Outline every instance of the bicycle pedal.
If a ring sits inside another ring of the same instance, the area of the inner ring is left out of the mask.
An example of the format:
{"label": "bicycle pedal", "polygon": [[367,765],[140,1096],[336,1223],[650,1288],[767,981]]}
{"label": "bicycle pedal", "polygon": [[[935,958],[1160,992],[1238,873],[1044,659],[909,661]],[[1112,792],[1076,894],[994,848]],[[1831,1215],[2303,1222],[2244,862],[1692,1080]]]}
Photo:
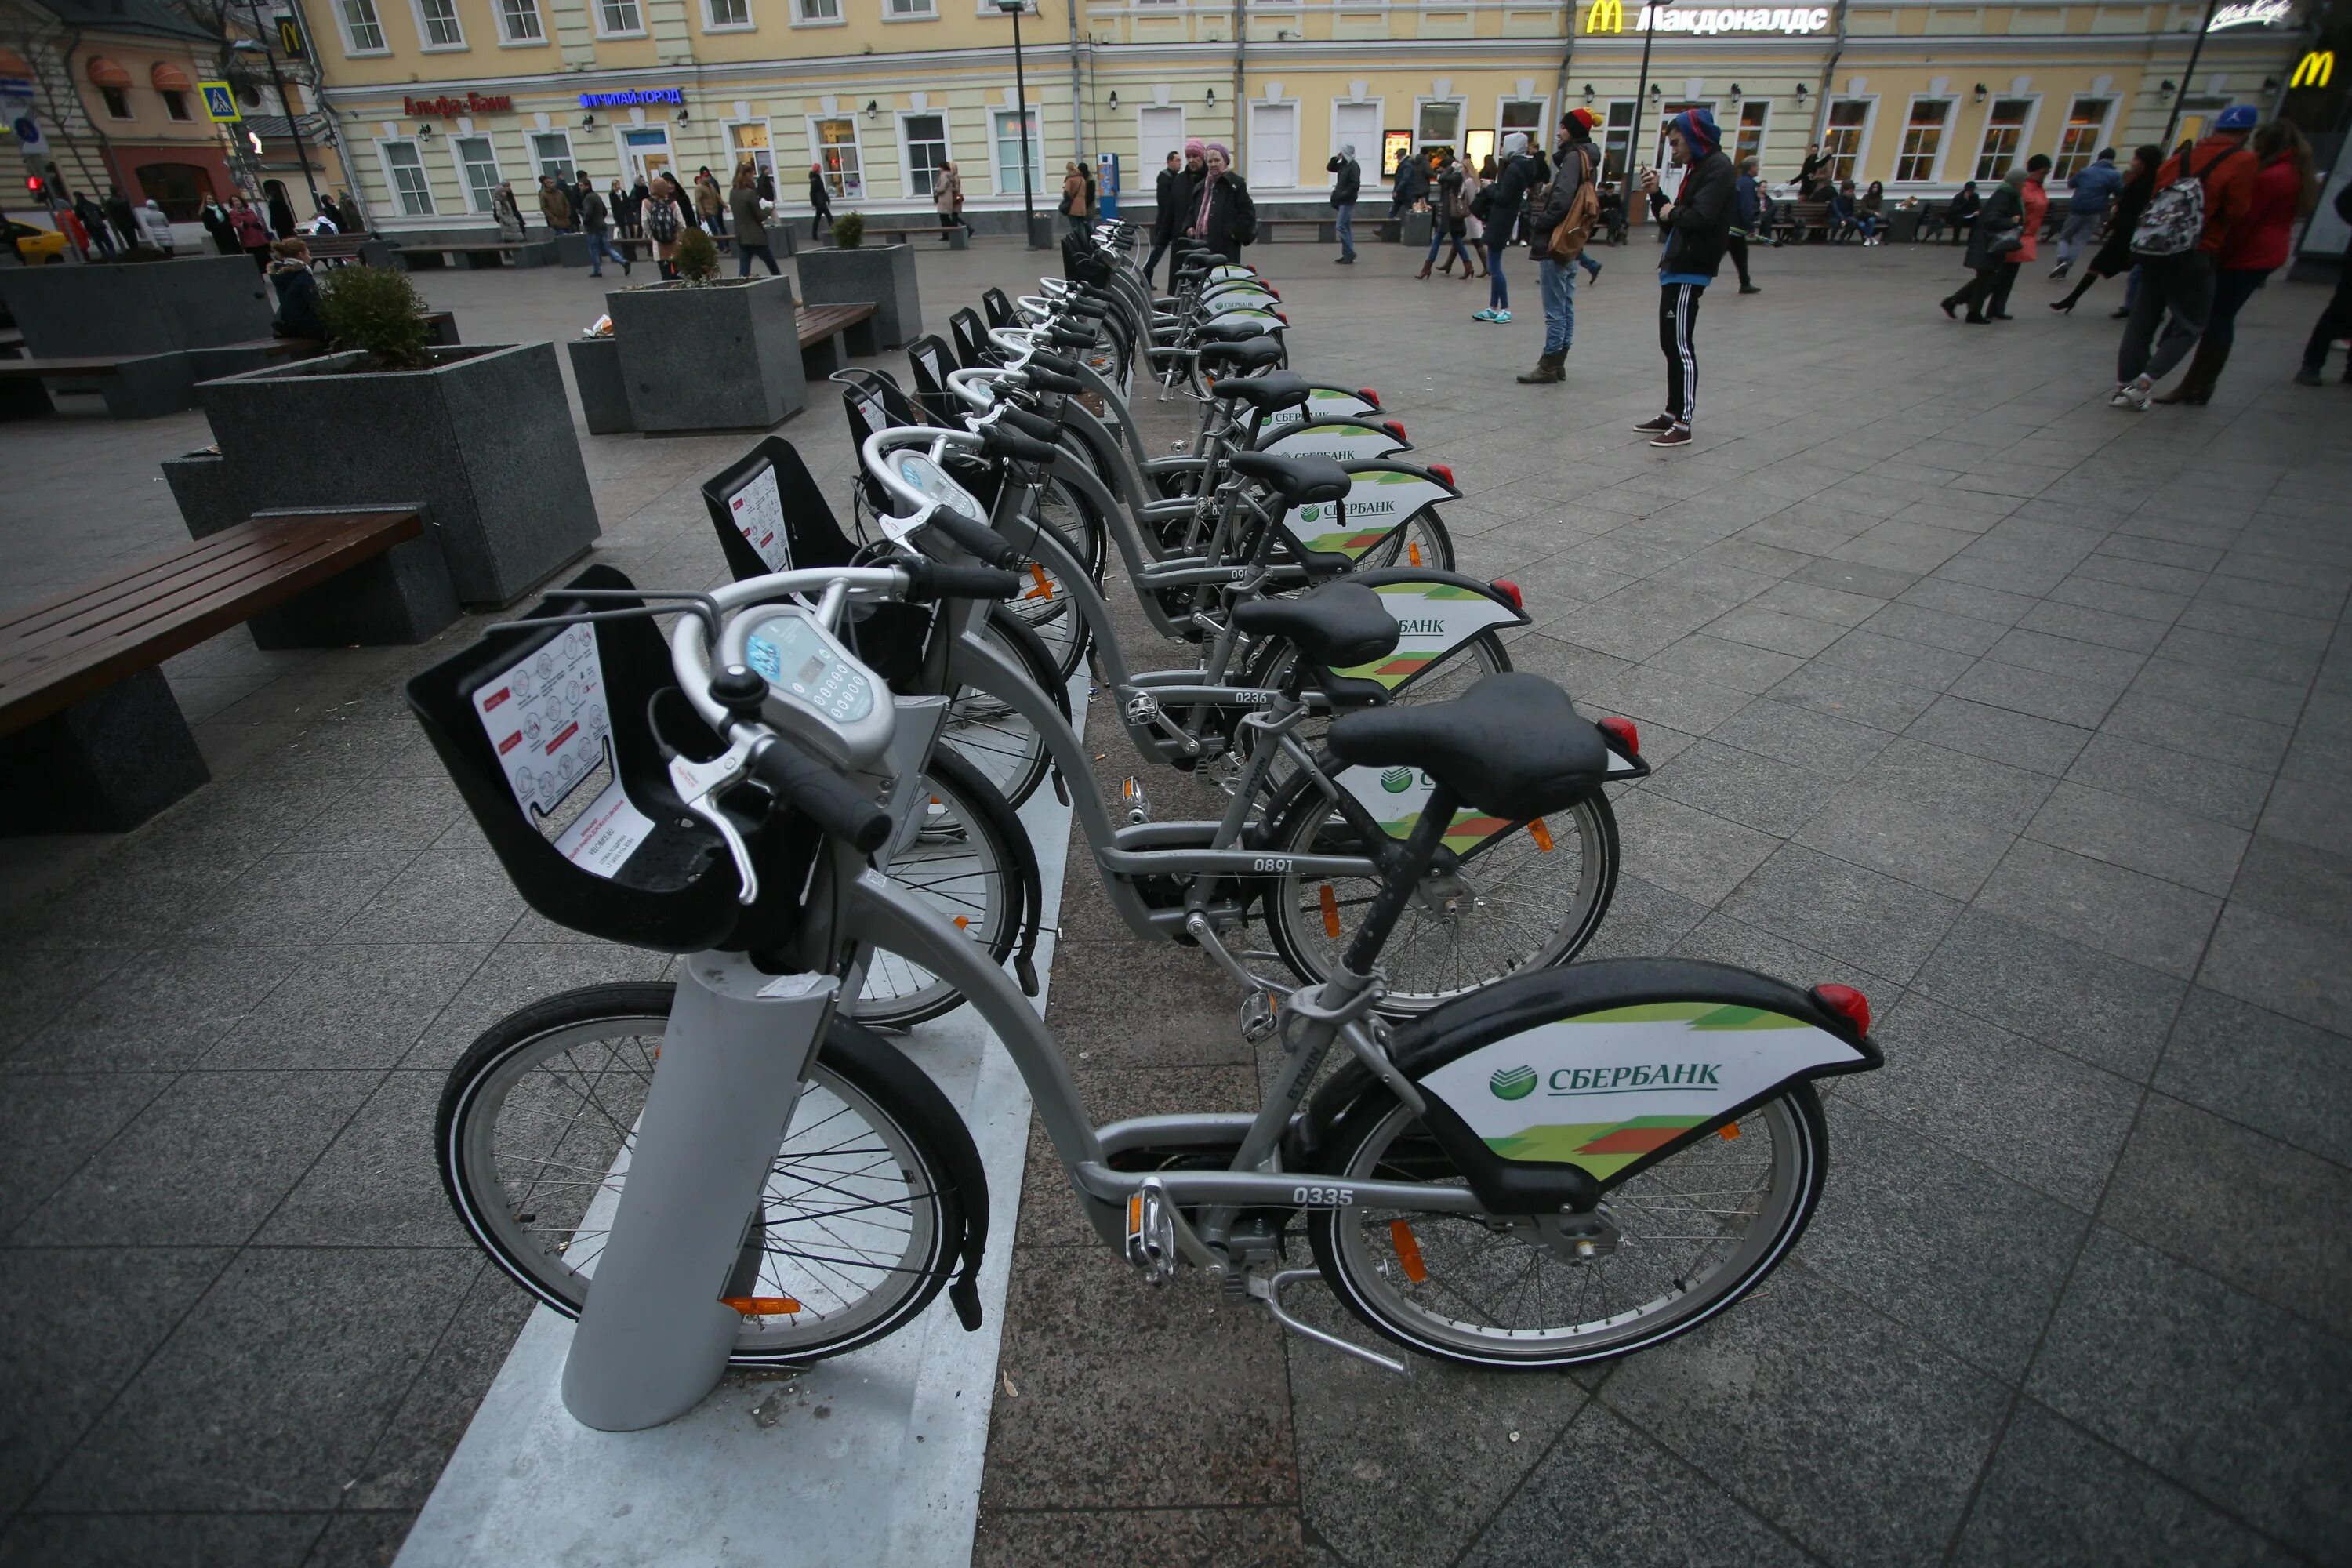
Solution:
{"label": "bicycle pedal", "polygon": [[1139,778],[1129,775],[1123,780],[1121,785],[1121,801],[1127,811],[1129,823],[1138,826],[1149,823],[1151,819],[1151,811],[1150,804]]}
{"label": "bicycle pedal", "polygon": [[1244,997],[1240,1012],[1240,1028],[1244,1039],[1253,1044],[1259,1043],[1276,1034],[1279,1026],[1278,1005],[1270,993],[1260,989]]}
{"label": "bicycle pedal", "polygon": [[1157,1179],[1148,1179],[1139,1192],[1129,1198],[1126,1253],[1131,1265],[1148,1269],[1154,1287],[1164,1285],[1174,1272],[1177,1256],[1174,1211]]}

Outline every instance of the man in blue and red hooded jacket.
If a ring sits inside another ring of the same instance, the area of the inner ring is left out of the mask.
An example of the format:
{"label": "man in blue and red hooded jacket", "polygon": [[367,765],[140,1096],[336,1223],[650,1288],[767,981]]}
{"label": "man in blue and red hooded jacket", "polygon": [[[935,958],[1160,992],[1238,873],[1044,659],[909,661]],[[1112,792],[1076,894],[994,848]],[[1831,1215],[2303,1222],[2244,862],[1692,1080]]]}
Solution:
{"label": "man in blue and red hooded jacket", "polygon": [[1719,132],[1709,110],[1696,107],[1670,119],[1666,132],[1675,165],[1687,169],[1675,197],[1670,201],[1662,194],[1656,170],[1643,170],[1641,182],[1654,217],[1666,235],[1660,265],[1660,342],[1667,362],[1667,405],[1660,416],[1633,428],[1653,437],[1651,445],[1666,447],[1685,446],[1691,442],[1698,373],[1693,337],[1701,295],[1715,277],[1726,250],[1735,202],[1735,177],[1729,160],[1721,150]]}

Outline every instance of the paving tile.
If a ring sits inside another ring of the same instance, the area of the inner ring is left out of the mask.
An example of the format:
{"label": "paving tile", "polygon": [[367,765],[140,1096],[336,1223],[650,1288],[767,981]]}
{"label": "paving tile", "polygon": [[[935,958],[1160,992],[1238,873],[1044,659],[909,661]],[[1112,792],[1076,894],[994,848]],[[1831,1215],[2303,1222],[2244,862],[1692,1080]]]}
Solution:
{"label": "paving tile", "polygon": [[457,1224],[440,1184],[432,1132],[444,1079],[437,1072],[402,1071],[387,1075],[279,1205],[257,1238],[261,1245],[331,1245],[358,1242],[382,1246],[467,1246],[468,1238]]}
{"label": "paving tile", "polygon": [[2082,562],[2076,569],[2078,575],[2095,580],[2191,595],[2205,583],[2208,574],[2201,570],[2109,554],[2096,554]]}
{"label": "paving tile", "polygon": [[0,1150],[0,1236],[4,1236],[47,1199],[173,1081],[172,1075],[158,1073],[51,1074],[26,1073],[0,1077],[0,1117],[15,1131]]}
{"label": "paving tile", "polygon": [[1971,657],[1857,629],[1846,634],[1819,656],[1822,663],[1847,668],[1879,679],[1941,691],[1959,679],[1975,661]]}
{"label": "paving tile", "polygon": [[2298,725],[2280,773],[2291,779],[2326,784],[2352,776],[2352,728],[2315,721],[2309,715]]}
{"label": "paving tile", "polygon": [[2352,1410],[2339,1395],[2352,1375],[2352,1345],[2206,1275],[2103,1227],[2095,1227],[2028,1382],[2028,1394],[2100,1438],[2310,1556],[2337,1553],[2352,1525],[2352,1489],[2346,1486],[2340,1457],[2352,1449]]}
{"label": "paving tile", "polygon": [[1732,964],[1776,976],[1806,988],[1832,981],[1862,990],[1875,1010],[1891,1006],[1904,994],[1900,984],[1856,967],[1850,960],[1833,958],[1728,916],[1715,912],[1664,948],[1651,950],[1680,957]]}
{"label": "paving tile", "polygon": [[1935,700],[1937,691],[1817,660],[1772,688],[1769,697],[1883,731],[1901,731]]}
{"label": "paving tile", "polygon": [[1514,668],[1545,677],[1580,701],[1588,689],[1617,671],[1630,668],[1629,661],[1595,652],[1539,632],[1529,632],[1509,640],[1507,646]]}
{"label": "paving tile", "polygon": [[1885,732],[1809,708],[1765,697],[1714,727],[1709,735],[1717,741],[1801,767],[1832,779],[1848,779],[1887,746],[1890,737]]}
{"label": "paving tile", "polygon": [[1724,913],[1802,945],[1906,984],[1933,949],[1959,907],[1954,900],[1793,844],[1780,849],[1719,905]]}
{"label": "paving tile", "polygon": [[1621,872],[1608,916],[1579,957],[1586,961],[1610,957],[1650,957],[1668,951],[1707,915],[1706,905],[1668,891],[1636,876]]}
{"label": "paving tile", "polygon": [[2019,1403],[1951,1561],[1961,1568],[2000,1568],[2024,1562],[2080,1563],[2183,1562],[2236,1568],[2282,1568],[2298,1559],[2177,1485],[2028,1399]]}
{"label": "paving tile", "polygon": [[1989,658],[1979,661],[1949,685],[1952,696],[2084,729],[2097,729],[2121,691],[2122,688],[2001,663]]}
{"label": "paving tile", "polygon": [[2255,610],[2210,603],[2193,604],[2179,618],[2175,626],[2200,631],[2219,633],[2236,640],[2251,640],[2306,653],[2324,653],[2334,637],[2335,624],[2332,620]]}
{"label": "paving tile", "polygon": [[2180,981],[1979,909],[1963,912],[1913,982],[1921,994],[2136,1081],[2146,1081],[2158,1057],[2187,986]]}
{"label": "paving tile", "polygon": [[354,854],[283,854],[266,857],[243,875],[197,916],[191,927],[192,934],[208,941],[238,942],[325,941],[397,876],[413,857],[404,851]]}
{"label": "paving tile", "polygon": [[2047,776],[1997,762],[1926,744],[1906,736],[1894,741],[1857,775],[1857,782],[1895,795],[1943,808],[1956,816],[1969,815],[1989,818],[2012,829],[2021,826],[2055,786]]}
{"label": "paving tile", "polygon": [[1885,596],[1874,595],[1857,586],[1850,588],[1839,581],[1822,582],[1822,574],[1833,579],[1858,574],[1878,574],[1890,577],[1909,577],[1908,574],[1888,573],[1859,563],[1822,560],[1819,570],[1809,566],[1750,601],[1747,607],[1753,611],[1769,611],[1851,628],[1867,620],[1885,605]]}
{"label": "paving tile", "polygon": [[1662,795],[1781,837],[1792,834],[1828,799],[1834,782],[1810,770],[1703,739],[1656,772],[1643,793]]}
{"label": "paving tile", "polygon": [[2063,774],[2091,739],[2091,731],[1947,694],[1938,697],[1905,732],[1905,738],[2045,773]]}
{"label": "paving tile", "polygon": [[2022,628],[2141,654],[2152,653],[2167,634],[2167,623],[2045,599],[2025,613],[2016,624]]}
{"label": "paving tile", "polygon": [[1702,734],[1745,706],[1752,693],[1710,680],[1645,665],[1624,670],[1595,684],[1588,694],[1588,706],[1673,727],[1693,734]]}
{"label": "paving tile", "polygon": [[2339,935],[2352,935],[2352,858],[2259,834],[2252,838],[2230,893],[2232,899],[2252,909]]}
{"label": "paving tile", "polygon": [[2345,595],[2333,587],[2311,587],[2260,582],[2221,575],[2208,579],[2196,595],[2200,602],[2331,620],[2342,611]]}
{"label": "paving tile", "polygon": [[2261,831],[2265,835],[2340,856],[2352,856],[2352,791],[2301,778],[2282,778],[2274,786],[2262,819]]}
{"label": "paving tile", "polygon": [[1887,1067],[1842,1082],[1837,1098],[1895,1122],[2079,1211],[2092,1212],[2130,1126],[2139,1092],[2134,1084],[1948,1007],[1915,991],[1873,1029],[1886,1056]]}
{"label": "paving tile", "polygon": [[485,947],[446,943],[375,943],[354,945],[341,942],[306,951],[289,971],[286,981],[206,1053],[200,1063],[205,1068],[389,1067],[398,1062],[485,959]]}
{"label": "paving tile", "polygon": [[507,1015],[562,991],[589,985],[659,979],[667,965],[664,955],[605,943],[577,942],[557,944],[505,943],[495,949],[430,1024],[414,1048],[396,1064],[404,1068],[446,1070],[478,1037]]}
{"label": "paving tile", "polygon": [[305,1564],[305,1568],[325,1568],[328,1564],[347,1565],[351,1568],[392,1568],[416,1516],[411,1510],[394,1512],[356,1512],[347,1510],[331,1517]]}
{"label": "paving tile", "polygon": [[1621,797],[1615,802],[1626,874],[1705,906],[1716,905],[1780,846],[1771,836],[1643,789]]}
{"label": "paving tile", "polygon": [[2200,987],[2189,991],[2155,1078],[2155,1086],[2166,1093],[2342,1165],[2352,1164],[2352,1041]]}
{"label": "paving tile", "polygon": [[419,855],[357,910],[337,933],[339,942],[496,942],[512,929],[526,909],[500,864],[491,855],[435,848]]}
{"label": "paving tile", "polygon": [[8,1070],[173,1070],[193,1065],[212,1044],[252,1012],[282,983],[304,951],[278,947],[241,947],[205,944],[140,951],[103,985],[92,990],[28,1037],[5,1062]]}
{"label": "paving tile", "polygon": [[101,1513],[77,1515],[26,1515],[15,1521],[0,1542],[0,1563],[13,1568],[67,1563],[106,1563],[118,1568],[302,1568],[330,1518],[324,1511],[306,1513]]}
{"label": "paving tile", "polygon": [[2293,732],[2289,727],[2226,710],[2190,707],[2134,689],[2118,700],[2102,729],[2123,738],[2167,747],[2236,766],[2266,772],[2277,768]]}
{"label": "paving tile", "polygon": [[1825,1106],[1835,1172],[1802,1244],[1803,1267],[2007,1384],[2021,1379],[2089,1222],[2088,1217],[1869,1111],[1841,1093]]}
{"label": "paving tile", "polygon": [[2027,838],[2220,896],[2230,891],[2251,835],[2185,811],[2074,784],[2063,782],[2023,830]]}
{"label": "paving tile", "polygon": [[1606,1405],[1635,1419],[1643,1432],[1812,1552],[1843,1563],[1917,1561],[1938,1552],[1958,1521],[1972,1478],[1989,1451],[2007,1394],[1998,1382],[1794,1268],[1783,1268],[1762,1290],[1687,1336],[1624,1362],[1606,1384]]}
{"label": "paving tile", "polygon": [[384,1430],[352,1476],[344,1506],[356,1509],[413,1510],[422,1507],[537,1303],[536,1300],[477,1255],[478,1271],[441,1338],[431,1345]]}
{"label": "paving tile", "polygon": [[2319,650],[2293,647],[2248,636],[2231,635],[2177,624],[2156,650],[2158,658],[2293,685],[2309,681],[2317,672],[2320,664]]}
{"label": "paving tile", "polygon": [[2123,738],[2109,729],[2093,736],[2065,774],[2071,783],[2162,804],[2239,829],[2252,829],[2260,818],[2273,784],[2268,773]]}
{"label": "paving tile", "polygon": [[2188,596],[2084,577],[2078,574],[2071,575],[2048,593],[2049,600],[2154,621],[2168,626],[2189,605]]}
{"label": "paving tile", "polygon": [[1146,1568],[1179,1568],[1193,1564],[1232,1565],[1237,1568],[1338,1568],[1339,1561],[1303,1543],[1298,1513],[1288,1508],[1223,1507],[1190,1509],[1045,1510],[982,1510],[971,1553],[972,1568],[1021,1568],[1040,1563],[1121,1563]]}
{"label": "paving tile", "polygon": [[1947,805],[1911,799],[1871,784],[1868,771],[1818,805],[1794,837],[1796,842],[1961,901],[1973,896],[2016,838],[2013,821],[1955,816]]}
{"label": "paving tile", "polygon": [[1990,623],[1906,603],[1891,603],[1863,624],[1863,629],[1882,636],[1900,638],[1954,652],[1981,655],[2003,636],[2000,627]]}
{"label": "paving tile", "polygon": [[1684,638],[1646,662],[1647,668],[1703,679],[1743,692],[1759,693],[1769,689],[1802,665],[1804,659],[1701,632]]}
{"label": "paving tile", "polygon": [[2131,686],[2135,694],[2189,706],[2220,710],[2275,724],[2292,724],[2301,713],[2306,689],[2305,682],[2274,680],[2235,670],[2223,670],[2159,656],[2150,658]]}
{"label": "paving tile", "polygon": [[2338,1033],[2352,1032],[2352,937],[2285,920],[2242,904],[2231,903],[2213,933],[2211,948],[2197,975],[2200,984]]}
{"label": "paving tile", "polygon": [[1931,575],[1904,591],[1897,602],[1978,619],[2000,626],[2012,626],[2038,602],[2035,596],[1997,590]]}
{"label": "paving tile", "polygon": [[13,947],[0,953],[0,995],[7,998],[0,1006],[0,1056],[23,1040],[68,1005],[120,971],[133,957],[131,948],[38,949]]}
{"label": "paving tile", "polygon": [[[1790,575],[1792,584],[1811,585],[1857,596],[1888,599],[1896,596],[1918,579],[1914,574],[1853,562],[1821,559],[1800,564]],[[1794,613],[1808,613],[1790,605]],[[1843,617],[1815,616],[1826,619]]]}
{"label": "paving tile", "polygon": [[2218,899],[2126,869],[2021,839],[1990,877],[1979,899],[1979,906],[2140,964],[2185,978],[2194,975],[2220,907]]}
{"label": "paving tile", "polygon": [[1711,624],[1708,628],[1714,636],[1800,658],[1809,658],[1819,653],[1842,636],[1838,626],[1750,603]]}

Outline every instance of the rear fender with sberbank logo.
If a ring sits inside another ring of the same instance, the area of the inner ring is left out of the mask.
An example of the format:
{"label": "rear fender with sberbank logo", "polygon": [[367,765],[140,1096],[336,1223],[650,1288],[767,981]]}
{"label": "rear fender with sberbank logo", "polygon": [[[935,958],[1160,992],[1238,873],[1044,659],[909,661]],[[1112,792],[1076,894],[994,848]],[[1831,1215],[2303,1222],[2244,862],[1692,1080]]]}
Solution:
{"label": "rear fender with sberbank logo", "polygon": [[1318,457],[1343,463],[1381,459],[1412,447],[1391,426],[1369,418],[1331,417],[1273,429],[1262,422],[1253,445],[1255,451],[1288,458]]}
{"label": "rear fender with sberbank logo", "polygon": [[1303,405],[1273,411],[1260,416],[1256,426],[1260,440],[1274,432],[1303,423],[1334,419],[1346,419],[1377,423],[1377,416],[1383,412],[1378,404],[1364,397],[1360,392],[1336,386],[1310,384],[1307,402]]}
{"label": "rear fender with sberbank logo", "polygon": [[1282,521],[1293,546],[1307,555],[1337,557],[1320,565],[1339,569],[1361,558],[1422,509],[1460,497],[1460,490],[1430,469],[1391,458],[1345,462],[1352,479],[1349,495],[1339,503],[1313,503],[1287,509]]}

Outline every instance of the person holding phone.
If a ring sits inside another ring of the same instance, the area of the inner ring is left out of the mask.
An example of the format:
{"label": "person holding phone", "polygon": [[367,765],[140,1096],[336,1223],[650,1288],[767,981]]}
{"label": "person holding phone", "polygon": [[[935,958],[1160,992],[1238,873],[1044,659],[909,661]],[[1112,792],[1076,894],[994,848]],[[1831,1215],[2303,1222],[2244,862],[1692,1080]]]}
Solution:
{"label": "person holding phone", "polygon": [[1660,343],[1667,363],[1667,394],[1664,412],[1633,429],[1652,436],[1653,447],[1678,447],[1691,443],[1698,374],[1694,333],[1701,297],[1715,277],[1727,246],[1735,197],[1735,180],[1729,159],[1721,152],[1719,132],[1710,111],[1702,106],[1678,113],[1668,121],[1667,135],[1673,163],[1685,171],[1673,200],[1662,193],[1657,170],[1643,167],[1639,183],[1654,218],[1666,236],[1660,264]]}

